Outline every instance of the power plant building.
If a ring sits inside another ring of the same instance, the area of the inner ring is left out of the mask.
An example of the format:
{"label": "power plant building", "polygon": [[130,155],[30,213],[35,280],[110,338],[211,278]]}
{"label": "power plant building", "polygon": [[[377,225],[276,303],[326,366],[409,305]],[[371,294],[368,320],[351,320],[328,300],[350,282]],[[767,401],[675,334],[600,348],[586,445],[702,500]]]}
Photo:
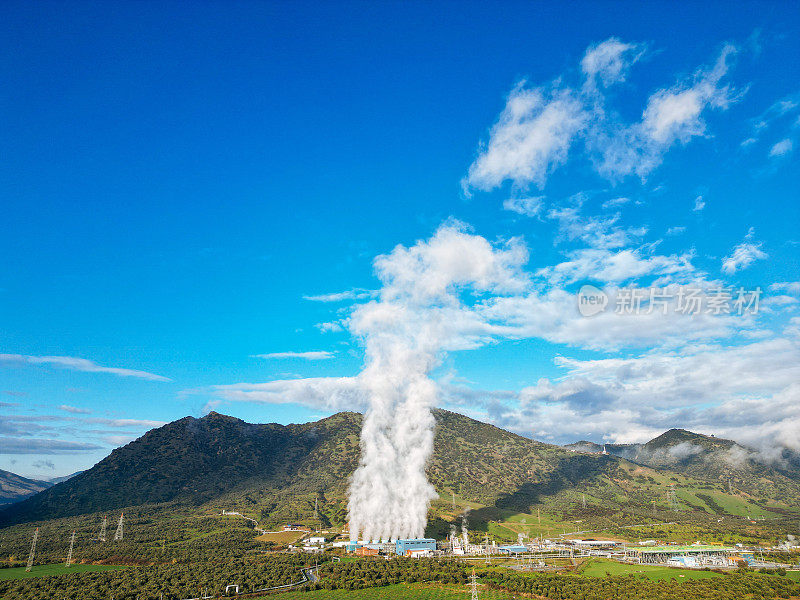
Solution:
{"label": "power plant building", "polygon": [[427,551],[432,553],[437,549],[436,540],[428,538],[423,538],[419,539],[401,539],[396,541],[395,546],[396,554],[402,556],[409,556],[418,555],[423,552]]}

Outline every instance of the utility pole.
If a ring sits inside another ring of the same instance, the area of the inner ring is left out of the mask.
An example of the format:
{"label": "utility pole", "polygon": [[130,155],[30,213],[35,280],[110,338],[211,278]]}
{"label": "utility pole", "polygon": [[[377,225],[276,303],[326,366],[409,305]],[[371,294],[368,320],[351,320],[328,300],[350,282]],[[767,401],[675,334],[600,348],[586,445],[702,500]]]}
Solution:
{"label": "utility pole", "polygon": [[72,563],[73,551],[76,533],[73,530],[71,537],[70,543],[69,550],[66,562],[66,567],[70,567]]}
{"label": "utility pole", "polygon": [[38,526],[35,530],[33,537],[31,548],[28,559],[26,568],[26,572],[30,572],[32,568],[34,561],[36,546],[39,533],[39,529]]}
{"label": "utility pole", "polygon": [[123,541],[123,530],[124,512],[122,512],[114,535],[114,541]]}

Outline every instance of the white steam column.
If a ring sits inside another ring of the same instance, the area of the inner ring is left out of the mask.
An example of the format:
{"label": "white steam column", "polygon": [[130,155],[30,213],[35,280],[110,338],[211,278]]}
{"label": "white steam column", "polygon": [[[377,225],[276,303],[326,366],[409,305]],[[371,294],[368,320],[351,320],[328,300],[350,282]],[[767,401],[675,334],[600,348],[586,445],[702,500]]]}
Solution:
{"label": "white steam column", "polygon": [[352,332],[365,341],[366,366],[357,379],[370,400],[361,431],[361,459],[351,482],[348,509],[351,540],[383,541],[423,537],[429,504],[438,495],[424,473],[433,448],[435,421],[431,411],[437,399],[437,385],[428,377],[446,351],[475,347],[492,335],[485,320],[477,312],[484,309],[479,303],[469,306],[462,302],[460,293],[467,289],[479,292],[515,290],[524,279],[518,274],[528,255],[520,241],[512,240],[498,250],[482,237],[468,234],[464,225],[454,222],[442,226],[430,240],[420,242],[409,248],[398,246],[389,254],[376,257],[375,272],[383,283],[378,299],[359,306],[353,313],[349,325]]}

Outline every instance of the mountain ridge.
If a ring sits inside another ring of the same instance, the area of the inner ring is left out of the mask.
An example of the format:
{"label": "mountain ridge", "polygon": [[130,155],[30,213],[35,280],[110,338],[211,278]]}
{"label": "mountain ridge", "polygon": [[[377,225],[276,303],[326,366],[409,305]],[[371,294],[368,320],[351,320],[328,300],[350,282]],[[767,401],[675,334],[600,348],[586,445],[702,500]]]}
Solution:
{"label": "mountain ridge", "polygon": [[[253,424],[214,411],[202,418],[188,416],[155,429],[112,452],[93,467],[20,502],[0,509],[0,528],[17,523],[100,512],[147,504],[176,503],[217,509],[239,507],[260,518],[263,524],[276,524],[307,519],[318,499],[322,524],[343,524],[347,517],[347,486],[359,459],[359,439],[362,415],[344,411],[318,421],[300,424]],[[671,456],[670,451],[691,440],[691,432],[671,434],[652,445],[606,445],[607,453],[579,452],[530,439],[457,413],[436,409],[434,452],[427,468],[427,476],[442,497],[433,503],[436,513],[455,520],[455,499],[484,506],[483,515],[488,520],[497,511],[531,512],[533,506],[545,501],[556,501],[568,511],[580,511],[581,493],[598,507],[594,512],[644,510],[651,514],[653,501],[664,501],[659,489],[674,472],[716,483],[716,489],[722,490],[727,482],[701,468],[705,464],[690,452],[686,462],[674,461],[673,469],[644,465],[644,457]],[[773,471],[751,474],[761,479],[753,487],[769,498],[781,493],[797,499],[800,485]],[[646,482],[653,490],[636,489],[635,480]]]}

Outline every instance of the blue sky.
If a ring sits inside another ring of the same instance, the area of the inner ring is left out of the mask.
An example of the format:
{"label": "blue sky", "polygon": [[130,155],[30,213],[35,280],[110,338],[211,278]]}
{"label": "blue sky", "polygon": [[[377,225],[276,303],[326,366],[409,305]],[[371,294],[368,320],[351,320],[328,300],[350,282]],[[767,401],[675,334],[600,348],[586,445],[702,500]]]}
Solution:
{"label": "blue sky", "polygon": [[[767,439],[798,448],[798,320],[800,217],[797,152],[800,141],[800,14],[793,3],[610,3],[403,4],[397,3],[206,3],[202,5],[114,3],[5,3],[0,21],[0,232],[0,468],[38,477],[58,476],[90,465],[153,425],[214,409],[256,422],[302,422],[361,404],[352,381],[363,365],[363,340],[353,333],[351,314],[392,282],[377,279],[373,260],[400,245],[427,253],[445,229],[464,242],[524,246],[528,260],[513,269],[522,287],[462,292],[461,313],[485,320],[481,335],[459,331],[443,342],[433,377],[441,383],[441,405],[547,441],[640,440],[673,425],[726,434],[768,451]],[[673,321],[587,321],[565,304],[583,283],[615,287],[651,284],[762,287],[766,304],[757,317]],[[719,389],[717,360],[738,384]],[[506,309],[483,310],[495,298],[503,298]]]}

